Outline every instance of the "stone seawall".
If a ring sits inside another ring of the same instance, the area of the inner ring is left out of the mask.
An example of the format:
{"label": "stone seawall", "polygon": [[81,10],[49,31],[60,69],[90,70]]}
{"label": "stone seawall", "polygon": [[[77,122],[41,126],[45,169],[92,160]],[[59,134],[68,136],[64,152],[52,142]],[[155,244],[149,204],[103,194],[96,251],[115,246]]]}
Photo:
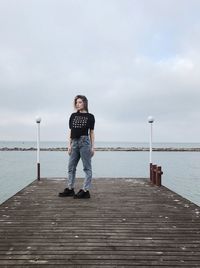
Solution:
{"label": "stone seawall", "polygon": [[[149,148],[145,147],[96,147],[95,150],[98,151],[149,151]],[[159,147],[161,148],[155,148],[151,149],[154,151],[167,152],[200,152],[200,148],[183,148],[167,147],[163,148]],[[28,148],[14,147],[2,147],[1,149],[0,147],[0,151],[36,151],[37,149],[33,147]],[[66,151],[67,149],[68,148],[61,147],[58,147],[54,148],[42,148],[39,150],[44,151]]]}

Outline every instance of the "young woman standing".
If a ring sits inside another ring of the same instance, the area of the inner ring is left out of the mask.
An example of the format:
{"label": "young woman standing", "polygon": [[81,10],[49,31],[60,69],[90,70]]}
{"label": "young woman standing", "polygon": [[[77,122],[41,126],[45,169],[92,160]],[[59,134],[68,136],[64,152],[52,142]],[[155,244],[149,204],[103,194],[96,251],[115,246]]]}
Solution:
{"label": "young woman standing", "polygon": [[[88,101],[86,97],[82,95],[77,95],[74,100],[74,105],[76,112],[71,114],[69,121],[69,129],[70,127],[69,136],[69,141],[68,150],[69,158],[68,169],[68,173],[67,188],[65,188],[63,192],[59,193],[60,197],[74,196],[74,198],[90,198],[90,194],[89,190],[91,186],[92,174],[91,158],[94,154],[94,130],[95,120],[94,115],[88,112]],[[81,188],[77,194],[75,194],[74,190],[76,171],[76,167],[81,157],[83,165],[83,169],[85,173],[85,178],[82,189]]]}

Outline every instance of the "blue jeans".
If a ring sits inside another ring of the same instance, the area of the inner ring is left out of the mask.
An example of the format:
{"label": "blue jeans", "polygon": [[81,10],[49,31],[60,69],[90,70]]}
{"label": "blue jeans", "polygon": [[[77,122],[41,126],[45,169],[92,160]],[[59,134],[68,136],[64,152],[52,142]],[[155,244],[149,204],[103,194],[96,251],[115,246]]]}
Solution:
{"label": "blue jeans", "polygon": [[92,175],[91,156],[91,145],[90,140],[88,136],[81,136],[80,138],[74,139],[72,141],[72,150],[69,158],[68,169],[68,188],[74,188],[76,172],[76,168],[78,163],[80,159],[81,158],[83,165],[83,169],[85,173],[85,179],[83,185],[83,190],[88,190],[91,186]]}

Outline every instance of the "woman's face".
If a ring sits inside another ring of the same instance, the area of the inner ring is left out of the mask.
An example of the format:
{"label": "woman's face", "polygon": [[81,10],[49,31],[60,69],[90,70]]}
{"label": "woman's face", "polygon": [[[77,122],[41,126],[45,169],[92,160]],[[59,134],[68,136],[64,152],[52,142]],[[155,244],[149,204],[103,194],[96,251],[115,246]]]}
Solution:
{"label": "woman's face", "polygon": [[82,99],[78,98],[76,101],[76,109],[79,111],[83,111],[84,109],[84,103]]}

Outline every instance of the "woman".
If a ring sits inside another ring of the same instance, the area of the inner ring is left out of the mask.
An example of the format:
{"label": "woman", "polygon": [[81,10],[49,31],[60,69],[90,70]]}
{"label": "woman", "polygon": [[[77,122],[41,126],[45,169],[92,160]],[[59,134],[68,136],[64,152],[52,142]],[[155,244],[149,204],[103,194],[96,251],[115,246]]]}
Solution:
{"label": "woman", "polygon": [[[92,175],[91,158],[94,154],[94,128],[95,120],[94,115],[88,112],[88,101],[86,97],[82,95],[77,95],[74,100],[74,105],[76,112],[71,114],[69,121],[69,127],[70,129],[69,134],[69,139],[68,152],[69,156],[68,171],[68,175],[67,188],[65,188],[63,192],[59,193],[59,197],[73,196],[76,198],[90,198],[90,194],[89,190],[91,186]],[[85,178],[82,189],[81,188],[77,194],[75,194],[74,189],[75,182],[76,168],[81,157],[83,165],[83,169],[85,173]]]}

